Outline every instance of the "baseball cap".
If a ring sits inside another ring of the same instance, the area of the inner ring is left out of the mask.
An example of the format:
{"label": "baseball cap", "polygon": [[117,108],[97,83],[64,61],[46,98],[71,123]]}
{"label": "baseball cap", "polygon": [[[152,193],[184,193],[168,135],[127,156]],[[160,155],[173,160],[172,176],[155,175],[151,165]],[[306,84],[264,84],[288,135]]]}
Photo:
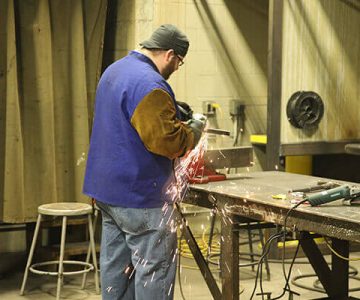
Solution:
{"label": "baseball cap", "polygon": [[189,46],[189,41],[185,34],[181,32],[178,28],[171,24],[163,24],[158,28],[154,31],[150,38],[140,43],[140,47],[141,46],[148,49],[165,49],[163,50],[173,49],[177,55],[184,57],[186,56]]}

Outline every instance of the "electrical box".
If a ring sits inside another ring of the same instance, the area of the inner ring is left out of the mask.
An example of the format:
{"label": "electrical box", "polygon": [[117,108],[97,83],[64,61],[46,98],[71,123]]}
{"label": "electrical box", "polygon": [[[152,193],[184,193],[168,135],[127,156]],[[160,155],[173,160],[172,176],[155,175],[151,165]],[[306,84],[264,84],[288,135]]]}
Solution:
{"label": "electrical box", "polygon": [[203,101],[202,103],[203,113],[204,115],[209,116],[209,115],[211,116],[216,114],[216,109],[214,105],[216,103],[213,101]]}
{"label": "electrical box", "polygon": [[240,100],[236,99],[231,99],[229,103],[229,112],[231,116],[239,116],[243,114],[244,109],[244,105]]}

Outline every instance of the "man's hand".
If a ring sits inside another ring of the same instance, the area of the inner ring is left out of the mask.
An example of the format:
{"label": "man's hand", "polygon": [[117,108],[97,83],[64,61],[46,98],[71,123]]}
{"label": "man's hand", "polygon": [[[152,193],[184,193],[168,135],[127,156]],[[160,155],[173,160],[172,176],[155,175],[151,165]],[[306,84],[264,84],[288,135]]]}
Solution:
{"label": "man's hand", "polygon": [[189,125],[192,130],[194,134],[194,147],[196,146],[200,139],[205,127],[207,119],[204,115],[196,113],[197,114],[194,114],[192,119],[189,120],[187,124]]}
{"label": "man's hand", "polygon": [[184,121],[189,121],[193,116],[193,112],[191,108],[187,103],[179,101],[176,101],[178,108],[180,112],[180,120],[186,122]]}
{"label": "man's hand", "polygon": [[192,119],[200,121],[204,123],[205,124],[206,124],[207,118],[205,115],[199,113],[195,113],[192,118]]}

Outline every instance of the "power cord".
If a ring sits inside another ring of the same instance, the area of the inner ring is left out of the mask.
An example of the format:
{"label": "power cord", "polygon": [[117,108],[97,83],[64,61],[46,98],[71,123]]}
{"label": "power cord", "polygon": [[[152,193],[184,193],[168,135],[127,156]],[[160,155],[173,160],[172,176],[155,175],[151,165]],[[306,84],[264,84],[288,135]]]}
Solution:
{"label": "power cord", "polygon": [[[276,300],[282,298],[287,291],[293,293],[290,289],[290,285],[289,283],[292,271],[299,249],[300,243],[298,243],[294,256],[291,261],[288,273],[286,272],[285,265],[290,262],[285,262],[286,244],[286,232],[287,221],[291,213],[302,204],[308,200],[304,199],[291,208],[287,213],[284,219],[283,231],[276,233],[269,237],[269,238],[264,245],[262,253],[257,263],[257,269],[254,288],[250,300],[252,300],[255,294],[258,282],[259,281],[260,288],[262,299],[264,299],[264,294],[262,283],[263,280],[262,275],[262,268],[264,259],[269,253],[272,242],[278,238],[282,237],[283,242],[282,261],[282,268],[285,280],[283,291],[280,295],[270,300]],[[181,256],[188,258],[193,258],[190,250],[187,246],[186,241],[183,241],[183,234],[181,234],[179,241],[179,249],[178,272],[180,292],[183,300],[185,300],[182,288],[180,273],[181,261]],[[305,274],[296,276],[290,281],[294,286],[318,292],[325,292],[322,288],[316,286],[319,280],[315,281],[314,288],[299,284],[296,281],[303,278],[315,276],[317,274]],[[206,235],[206,230],[204,230],[198,245],[203,255],[207,253],[209,247],[205,239]],[[219,264],[211,260],[211,258],[220,254],[220,246],[216,243],[211,244],[212,253],[208,262],[210,264],[217,265]],[[327,247],[337,256],[342,259],[349,261],[359,261],[360,258],[355,258],[351,259],[343,256],[336,252],[332,247],[326,237],[324,237]],[[353,272],[348,274],[354,279],[360,281],[360,277],[354,277],[357,275],[357,271],[354,267],[348,266],[353,269]],[[182,268],[193,269],[199,269],[196,267],[183,265]],[[360,288],[350,289],[349,291],[358,291]],[[296,264],[308,264],[308,262],[299,262]],[[219,271],[216,267],[211,271]],[[274,263],[278,261],[270,261]]]}
{"label": "power cord", "polygon": [[[286,237],[286,228],[287,220],[290,215],[290,213],[302,204],[308,200],[304,199],[298,203],[289,210],[284,220],[284,230],[283,241],[282,262],[284,276],[286,280],[284,289],[282,294],[274,299],[274,300],[279,299],[284,295],[286,291],[291,291],[290,288],[289,281],[292,269],[293,266],[297,255],[300,243],[298,243],[297,247],[292,263],[291,263],[288,275],[286,275],[285,266],[285,249],[286,245],[285,241]],[[342,259],[349,261],[356,261],[360,260],[360,258],[352,259],[347,258],[341,255],[335,251],[327,240],[325,236],[324,239],[326,243],[326,244],[331,251],[337,256]]]}
{"label": "power cord", "polygon": [[[284,296],[285,292],[288,291],[291,293],[299,295],[299,294],[292,291],[291,291],[289,283],[289,281],[291,274],[293,266],[294,266],[295,260],[297,256],[300,246],[300,244],[298,244],[294,255],[292,261],[290,265],[289,271],[287,277],[284,278],[286,278],[286,282],[284,287],[283,290],[282,294],[275,298],[272,299],[274,300],[279,299]],[[283,264],[284,266],[284,263]]]}
{"label": "power cord", "polygon": [[[310,287],[296,282],[300,279],[311,277],[317,277],[317,275],[313,273],[309,274],[304,274],[296,276],[291,280],[291,283],[296,286],[305,289],[318,292],[325,293],[326,293],[324,289],[323,288],[319,286],[320,282],[319,279],[315,280],[314,285],[314,287]],[[334,249],[333,250],[332,246],[328,240],[327,237],[323,236],[325,242],[327,246],[333,254],[342,259],[346,261],[359,261],[360,259],[360,258],[348,258],[341,255]],[[356,280],[360,281],[360,278],[355,276],[359,273],[358,272],[356,268],[352,266],[348,267],[353,270],[349,273],[349,277],[355,280]],[[359,291],[360,289],[360,288],[352,288],[354,289],[349,289],[349,292]]]}
{"label": "power cord", "polygon": [[[262,264],[265,257],[269,252],[271,243],[277,238],[282,237],[283,239],[282,264],[282,267],[285,280],[285,285],[282,293],[278,296],[271,300],[276,300],[282,298],[287,291],[294,293],[290,290],[289,281],[292,270],[299,248],[299,243],[298,245],[291,263],[288,274],[286,274],[285,265],[285,251],[286,229],[287,221],[292,211],[294,210],[302,204],[308,200],[304,199],[292,207],[287,213],[284,219],[283,231],[273,234],[266,242],[264,246],[263,253],[259,260],[258,265],[257,271],[256,275],[254,288],[250,300],[251,300],[255,294],[257,286],[257,282],[259,278],[259,273],[262,269]],[[262,289],[262,283],[260,279],[260,286],[262,298],[264,297],[264,293]],[[262,278],[261,274],[260,276],[261,280]]]}
{"label": "power cord", "polygon": [[[305,274],[294,276],[291,282],[294,286],[308,290],[322,293],[326,293],[326,292],[323,288],[319,286],[321,284],[320,283],[319,279],[315,280],[313,286],[315,287],[311,287],[303,284],[298,283],[297,281],[304,278],[314,277],[318,277],[317,276],[314,272],[310,274]],[[360,277],[355,277],[358,273],[357,269],[353,266],[349,266],[349,270],[350,269],[353,271],[349,272],[349,278],[356,279],[354,280],[360,281]],[[349,289],[349,292],[359,291],[360,289],[360,288],[351,288],[353,289]]]}
{"label": "power cord", "polygon": [[255,282],[252,294],[251,295],[250,300],[252,300],[252,299],[255,294],[257,286],[258,279],[259,277],[260,265],[262,265],[262,262],[264,259],[268,254],[270,250],[271,243],[278,238],[282,236],[282,232],[278,232],[280,233],[276,233],[269,237],[269,238],[265,243],[263,249],[262,254],[259,260],[258,261],[258,265],[256,273]]}
{"label": "power cord", "polygon": [[338,257],[341,259],[342,259],[346,261],[360,261],[360,258],[348,258],[341,255],[334,249],[332,247],[330,243],[327,239],[327,237],[323,236],[324,239],[327,246],[330,250],[333,253]]}
{"label": "power cord", "polygon": [[[258,265],[255,280],[255,284],[250,300],[254,297],[256,290],[258,282],[260,282],[260,286],[262,299],[264,295],[262,284],[262,267],[264,260],[270,251],[270,247],[273,241],[283,236],[287,237],[286,236],[286,232],[281,231],[269,237],[269,239],[265,242],[261,256],[256,264]],[[179,243],[179,268],[178,268],[180,291],[182,290],[180,275],[180,256],[188,258],[193,258],[190,250],[186,244],[186,241],[183,240],[181,235]],[[284,288],[284,292],[278,297],[273,299],[278,299],[282,297],[285,293],[289,285],[289,280],[291,273],[292,268],[294,264],[298,251],[299,245],[298,246],[295,255],[293,259],[289,271],[289,275],[285,274],[286,283]],[[204,230],[201,239],[198,243],[200,249],[203,255],[207,253],[208,247],[207,243],[205,239],[206,234],[206,230]],[[218,263],[212,262],[210,258],[220,254],[220,248],[217,242],[210,246],[212,250],[212,253],[208,262],[209,264],[218,265]],[[299,203],[291,209],[290,209],[285,218],[284,223],[284,228],[286,228],[287,219],[289,216],[291,211],[300,205],[302,203]],[[196,267],[183,265],[182,267],[189,269],[199,269]],[[284,266],[285,262],[283,259],[282,263]],[[219,269],[211,269],[214,271]],[[183,300],[184,298],[182,294]]]}
{"label": "power cord", "polygon": [[285,266],[285,262],[286,238],[286,229],[287,221],[291,213],[299,206],[307,201],[307,199],[303,199],[303,200],[297,203],[297,204],[290,208],[290,209],[287,213],[284,219],[283,241],[282,261],[282,265],[283,273],[285,280],[285,285],[283,289],[283,292],[279,296],[274,298],[274,300],[279,299],[287,292],[285,291],[290,291],[291,293],[289,282],[291,274],[292,269],[297,255],[298,254],[299,246],[301,244],[298,243],[292,262],[290,266],[288,274],[286,274]]}

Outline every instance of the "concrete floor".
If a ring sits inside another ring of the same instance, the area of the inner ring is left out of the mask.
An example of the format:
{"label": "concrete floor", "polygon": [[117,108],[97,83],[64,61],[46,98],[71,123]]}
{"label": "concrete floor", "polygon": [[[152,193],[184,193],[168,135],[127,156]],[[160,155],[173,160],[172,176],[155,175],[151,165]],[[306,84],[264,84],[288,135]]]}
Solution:
{"label": "concrete floor", "polygon": [[[56,285],[56,279],[54,278],[30,274],[25,295],[19,297],[19,290],[22,279],[22,271],[10,273],[0,279],[0,300],[20,300],[31,299],[42,300],[55,299]],[[180,276],[184,299],[189,300],[207,300],[212,299],[211,295],[198,269],[197,270],[193,260],[188,258],[181,258],[181,274]],[[79,288],[81,284],[81,276],[66,277],[65,285],[62,290],[62,299],[82,299],[90,300],[101,299],[101,296],[95,294],[93,282],[93,276],[89,276],[86,289],[82,290]],[[272,298],[281,294],[284,283],[281,263],[270,262],[271,280],[268,282],[264,271],[263,291],[267,292],[272,292]],[[255,279],[255,272],[251,270],[251,267],[242,267],[240,270],[240,291],[241,289],[240,299],[250,299],[254,287]],[[293,276],[313,273],[311,266],[307,262],[307,258],[299,258],[293,269]],[[295,296],[294,299],[316,299],[325,297],[324,294],[296,287],[292,285],[292,289],[300,294],[300,296]],[[179,277],[178,275],[175,288],[175,300],[183,300],[180,291]],[[302,279],[301,283],[311,287],[314,285],[315,277]],[[350,288],[360,288],[360,281],[351,278],[350,283]],[[351,265],[360,270],[360,262],[352,262]],[[360,291],[355,292],[351,292],[351,296],[360,298]],[[360,253],[351,253],[352,257],[360,256]],[[219,279],[218,273],[215,269],[215,277]],[[254,296],[254,299],[262,299],[261,296]],[[281,299],[289,299],[288,294]],[[260,292],[259,283],[257,293]]]}

